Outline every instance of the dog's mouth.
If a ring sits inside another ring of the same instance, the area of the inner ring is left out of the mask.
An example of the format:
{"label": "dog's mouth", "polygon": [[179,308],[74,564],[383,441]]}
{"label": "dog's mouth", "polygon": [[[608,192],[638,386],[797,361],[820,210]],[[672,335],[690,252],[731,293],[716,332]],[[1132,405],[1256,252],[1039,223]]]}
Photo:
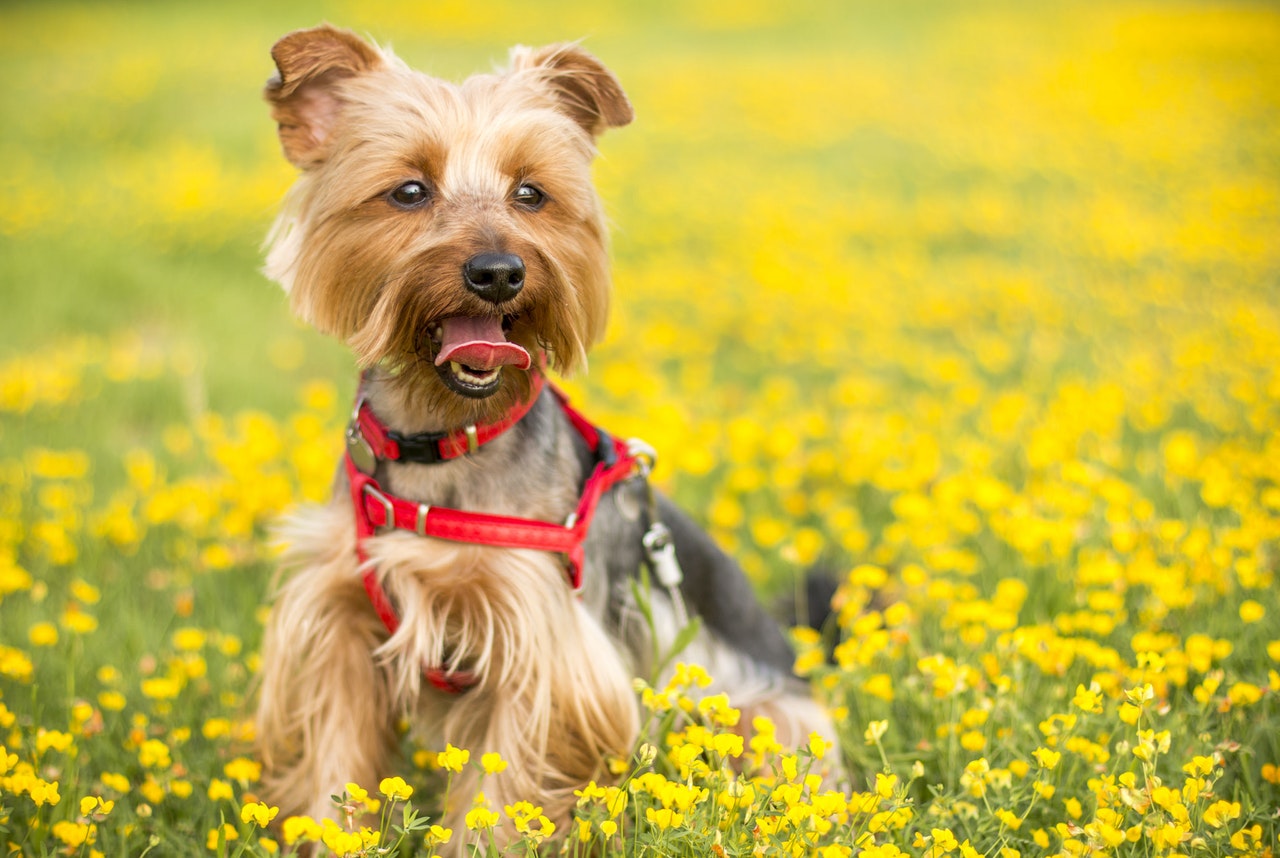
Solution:
{"label": "dog's mouth", "polygon": [[496,392],[500,386],[502,369],[508,366],[527,371],[532,365],[531,356],[525,348],[508,340],[507,335],[517,317],[509,316],[457,316],[437,320],[429,324],[427,330],[431,343],[435,367],[445,384],[456,393],[473,398],[485,398]]}

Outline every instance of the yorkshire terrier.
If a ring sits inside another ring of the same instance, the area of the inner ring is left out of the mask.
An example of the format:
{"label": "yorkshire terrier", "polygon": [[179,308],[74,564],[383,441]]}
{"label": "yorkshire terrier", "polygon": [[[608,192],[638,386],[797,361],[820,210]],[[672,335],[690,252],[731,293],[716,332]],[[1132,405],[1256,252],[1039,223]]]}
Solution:
{"label": "yorkshire terrier", "polygon": [[[510,69],[451,84],[412,70],[388,51],[328,25],[286,34],[271,50],[278,72],[265,87],[285,157],[301,170],[268,240],[267,274],[282,285],[301,319],[350,345],[364,371],[333,500],[298,512],[286,527],[288,576],[277,592],[264,642],[258,726],[265,792],[284,812],[326,816],[345,782],[373,784],[394,771],[402,721],[417,729],[429,746],[500,752],[509,768],[483,785],[497,803],[530,800],[561,825],[568,819],[577,787],[606,776],[605,759],[628,756],[640,725],[633,679],[654,670],[655,653],[672,646],[688,614],[700,617],[699,632],[680,657],[704,666],[745,716],[771,716],[782,740],[801,745],[813,730],[834,739],[832,724],[792,672],[793,655],[783,633],[754,597],[739,567],[646,479],[652,454],[590,425],[544,378],[549,368],[564,374],[579,368],[605,327],[610,290],[606,226],[590,172],[599,134],[632,121],[633,109],[614,74],[574,43],[511,50]],[[478,774],[455,775],[449,819],[459,826]],[[657,584],[642,598],[637,580]]]}

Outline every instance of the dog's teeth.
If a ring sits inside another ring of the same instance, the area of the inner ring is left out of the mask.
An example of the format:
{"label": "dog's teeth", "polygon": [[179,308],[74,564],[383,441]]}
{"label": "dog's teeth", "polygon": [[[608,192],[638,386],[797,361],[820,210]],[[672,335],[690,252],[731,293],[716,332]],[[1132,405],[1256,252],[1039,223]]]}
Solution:
{"label": "dog's teeth", "polygon": [[486,385],[492,382],[500,371],[500,368],[485,370],[476,370],[461,364],[456,361],[449,361],[449,368],[454,377],[463,382],[473,385]]}

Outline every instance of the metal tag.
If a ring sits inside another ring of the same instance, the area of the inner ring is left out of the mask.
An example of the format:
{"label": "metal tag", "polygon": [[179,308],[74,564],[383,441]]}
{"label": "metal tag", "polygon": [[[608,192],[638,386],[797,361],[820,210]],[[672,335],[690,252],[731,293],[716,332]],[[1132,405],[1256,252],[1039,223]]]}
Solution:
{"label": "metal tag", "polygon": [[372,477],[376,468],[376,457],[372,447],[359,430],[358,424],[353,423],[348,426],[346,433],[346,444],[348,453],[352,461],[361,472]]}

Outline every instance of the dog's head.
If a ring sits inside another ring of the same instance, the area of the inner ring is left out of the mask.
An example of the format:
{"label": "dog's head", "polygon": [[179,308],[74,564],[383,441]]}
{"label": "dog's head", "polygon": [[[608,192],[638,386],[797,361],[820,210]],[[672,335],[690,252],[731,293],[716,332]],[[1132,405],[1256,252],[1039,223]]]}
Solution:
{"label": "dog's head", "polygon": [[581,364],[606,323],[609,287],[605,224],[589,173],[597,137],[606,129],[631,121],[632,108],[614,75],[588,53],[572,44],[513,49],[508,71],[471,77],[458,86],[411,70],[393,55],[344,30],[322,26],[285,35],[271,50],[278,71],[265,88],[286,157],[302,171],[272,232],[266,272],[289,292],[294,311],[318,329],[348,341],[363,366],[383,362],[433,391],[437,407],[501,409],[528,391],[528,371],[545,354],[553,367],[566,372]]}

